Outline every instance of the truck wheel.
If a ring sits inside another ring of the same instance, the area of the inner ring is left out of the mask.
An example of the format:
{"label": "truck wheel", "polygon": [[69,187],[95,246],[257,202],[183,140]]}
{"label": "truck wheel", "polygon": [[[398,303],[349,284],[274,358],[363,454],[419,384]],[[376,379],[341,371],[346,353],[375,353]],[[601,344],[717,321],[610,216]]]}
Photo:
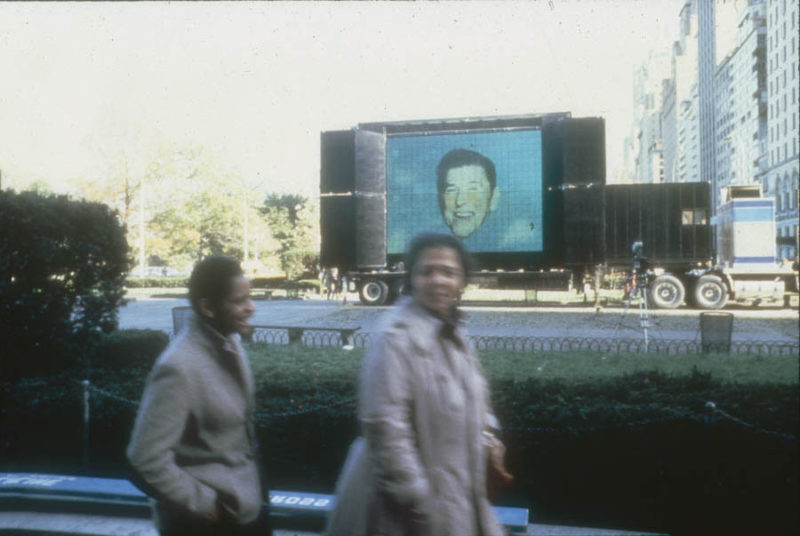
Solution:
{"label": "truck wheel", "polygon": [[402,295],[404,287],[403,279],[398,279],[389,284],[389,292],[388,299],[386,303],[391,304],[393,303]]}
{"label": "truck wheel", "polygon": [[365,305],[383,305],[387,300],[389,292],[388,286],[385,282],[378,280],[367,280],[361,287],[359,291],[360,300]]}
{"label": "truck wheel", "polygon": [[677,308],[684,301],[685,291],[683,284],[676,277],[669,275],[662,275],[657,277],[651,284],[649,290],[651,302],[655,308],[672,309]]}
{"label": "truck wheel", "polygon": [[706,309],[720,309],[725,306],[728,300],[728,294],[727,289],[721,278],[715,275],[704,275],[697,280],[694,290],[694,300],[698,307]]}

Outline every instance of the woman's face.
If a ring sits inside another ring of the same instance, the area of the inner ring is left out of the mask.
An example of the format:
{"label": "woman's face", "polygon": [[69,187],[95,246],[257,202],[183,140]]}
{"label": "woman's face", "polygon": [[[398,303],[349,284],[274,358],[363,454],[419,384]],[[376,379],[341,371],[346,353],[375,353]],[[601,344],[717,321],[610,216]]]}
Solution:
{"label": "woman's face", "polygon": [[210,321],[217,330],[224,335],[228,335],[234,332],[245,334],[250,328],[248,320],[255,310],[250,297],[250,283],[244,276],[238,276],[231,282],[231,291],[223,297],[221,301],[211,308],[212,315]]}
{"label": "woman's face", "polygon": [[448,314],[460,296],[466,284],[464,269],[457,250],[444,246],[424,248],[412,269],[412,294],[414,299],[427,309],[442,315]]}

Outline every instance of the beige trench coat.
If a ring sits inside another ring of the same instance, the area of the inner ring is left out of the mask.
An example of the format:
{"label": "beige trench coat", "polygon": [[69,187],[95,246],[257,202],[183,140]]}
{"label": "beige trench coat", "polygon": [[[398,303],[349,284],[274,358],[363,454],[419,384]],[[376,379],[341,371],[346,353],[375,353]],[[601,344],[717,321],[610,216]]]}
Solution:
{"label": "beige trench coat", "polygon": [[457,327],[452,338],[442,336],[443,322],[410,299],[406,299],[388,314],[378,338],[367,354],[361,381],[359,416],[362,435],[352,446],[337,486],[337,504],[329,519],[326,534],[333,536],[385,535],[390,536],[422,535],[427,536],[496,536],[504,533],[494,516],[486,496],[486,460],[481,434],[491,418],[487,385],[463,328]]}
{"label": "beige trench coat", "polygon": [[211,513],[216,505],[226,509],[239,523],[247,523],[258,517],[263,505],[263,495],[257,460],[257,448],[252,422],[254,383],[249,364],[237,336],[224,337],[193,315],[189,325],[165,350],[150,373],[127,451],[128,458],[152,495],[165,506],[177,507],[199,516]]}

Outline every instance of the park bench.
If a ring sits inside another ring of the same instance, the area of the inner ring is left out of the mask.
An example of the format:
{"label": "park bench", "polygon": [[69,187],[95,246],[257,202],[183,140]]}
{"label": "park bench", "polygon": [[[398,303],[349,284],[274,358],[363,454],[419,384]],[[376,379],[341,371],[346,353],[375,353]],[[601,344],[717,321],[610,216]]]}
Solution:
{"label": "park bench", "polygon": [[[360,326],[333,327],[329,326],[269,325],[252,325],[253,331],[249,337],[244,337],[245,340],[253,341],[253,333],[257,330],[264,330],[287,331],[288,344],[301,343],[305,332],[315,332],[338,333],[343,346],[353,346],[355,332],[359,330]],[[173,334],[176,335],[182,330],[192,313],[192,308],[187,306],[181,306],[172,308],[173,324]]]}
{"label": "park bench", "polygon": [[274,289],[255,288],[251,288],[250,292],[251,298],[257,299],[261,299],[272,300],[273,290]]}

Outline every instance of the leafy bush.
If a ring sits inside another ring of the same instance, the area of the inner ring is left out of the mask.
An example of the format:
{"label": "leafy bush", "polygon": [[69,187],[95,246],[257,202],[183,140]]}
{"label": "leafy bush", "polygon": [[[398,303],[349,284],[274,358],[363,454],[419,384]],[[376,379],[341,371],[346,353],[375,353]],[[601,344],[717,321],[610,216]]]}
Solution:
{"label": "leafy bush", "polygon": [[169,337],[164,331],[144,329],[132,329],[115,331],[102,337],[96,347],[93,365],[98,366],[109,367],[116,370],[127,369],[142,369],[146,371],[150,370],[158,357],[169,343]]}
{"label": "leafy bush", "polygon": [[0,336],[5,352],[0,378],[12,377],[54,369],[64,365],[65,358],[83,356],[99,332],[109,332],[117,327],[117,310],[124,293],[124,277],[130,266],[129,252],[125,237],[125,229],[115,212],[103,204],[73,200],[65,196],[52,196],[29,192],[1,191],[0,196]]}

